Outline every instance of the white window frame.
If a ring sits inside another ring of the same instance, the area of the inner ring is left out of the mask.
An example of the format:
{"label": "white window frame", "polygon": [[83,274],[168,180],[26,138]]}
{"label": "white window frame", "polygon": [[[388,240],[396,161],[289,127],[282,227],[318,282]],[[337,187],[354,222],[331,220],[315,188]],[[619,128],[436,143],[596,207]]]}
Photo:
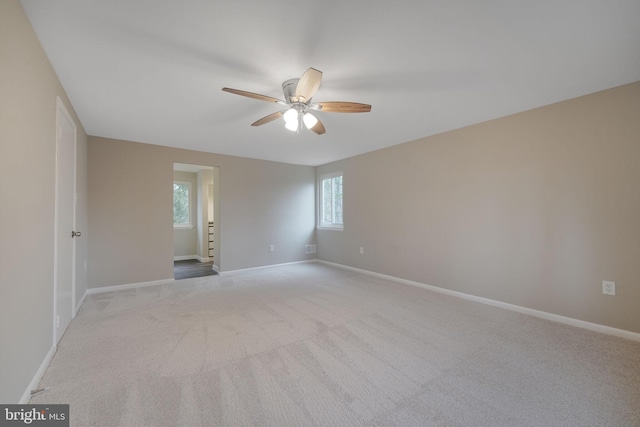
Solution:
{"label": "white window frame", "polygon": [[[188,199],[188,216],[189,222],[182,224],[173,224],[174,229],[190,229],[194,228],[192,217],[193,208],[192,205],[192,183],[188,181],[182,181],[174,180],[172,184],[183,184],[188,186],[188,190],[189,194]],[[172,190],[172,195],[174,194]]]}
{"label": "white window frame", "polygon": [[[324,230],[344,231],[344,175],[342,171],[337,171],[330,173],[321,175],[318,180],[317,187],[318,199],[317,197],[318,209],[317,213],[318,217],[318,221],[317,228]],[[341,176],[343,183],[342,197],[343,223],[323,223],[324,196],[323,191],[323,181]]]}

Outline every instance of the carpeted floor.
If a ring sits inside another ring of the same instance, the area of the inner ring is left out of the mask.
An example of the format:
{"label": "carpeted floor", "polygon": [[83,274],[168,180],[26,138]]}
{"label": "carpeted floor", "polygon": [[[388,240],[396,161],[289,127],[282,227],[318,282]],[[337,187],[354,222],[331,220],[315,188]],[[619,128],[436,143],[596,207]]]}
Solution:
{"label": "carpeted floor", "polygon": [[41,382],[51,389],[33,397],[31,403],[70,403],[72,426],[404,426],[640,426],[640,342],[609,336],[316,263],[298,264],[184,280],[171,284],[88,296],[78,316],[73,320]]}

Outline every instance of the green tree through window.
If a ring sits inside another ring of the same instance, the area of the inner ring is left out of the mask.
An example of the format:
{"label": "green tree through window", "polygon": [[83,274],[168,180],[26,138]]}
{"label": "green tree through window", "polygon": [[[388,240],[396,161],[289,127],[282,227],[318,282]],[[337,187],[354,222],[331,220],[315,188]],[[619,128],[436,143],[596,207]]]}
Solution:
{"label": "green tree through window", "polygon": [[173,221],[174,225],[190,225],[190,183],[184,183],[174,182],[173,187]]}
{"label": "green tree through window", "polygon": [[320,227],[337,228],[341,229],[343,226],[343,216],[342,201],[343,203],[342,184],[343,178],[341,173],[336,173],[321,178],[320,189],[320,195],[321,199],[320,204],[321,209],[320,216]]}

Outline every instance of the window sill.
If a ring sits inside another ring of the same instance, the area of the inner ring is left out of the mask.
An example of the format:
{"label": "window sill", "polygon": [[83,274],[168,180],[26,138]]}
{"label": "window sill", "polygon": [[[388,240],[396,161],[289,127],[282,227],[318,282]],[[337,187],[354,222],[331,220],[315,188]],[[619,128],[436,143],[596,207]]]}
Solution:
{"label": "window sill", "polygon": [[317,230],[337,231],[343,231],[344,229],[344,227],[338,226],[316,226]]}
{"label": "window sill", "polygon": [[190,224],[187,224],[183,225],[174,225],[174,230],[177,229],[193,229],[194,227],[194,226]]}

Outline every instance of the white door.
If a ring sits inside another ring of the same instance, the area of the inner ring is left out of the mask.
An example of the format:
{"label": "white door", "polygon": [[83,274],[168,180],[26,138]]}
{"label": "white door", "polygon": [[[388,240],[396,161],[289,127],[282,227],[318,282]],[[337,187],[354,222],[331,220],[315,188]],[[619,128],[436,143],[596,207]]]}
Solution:
{"label": "white door", "polygon": [[73,316],[75,300],[75,245],[72,233],[75,233],[75,212],[76,192],[75,188],[76,172],[76,126],[61,100],[58,97],[56,116],[56,165],[55,188],[55,231],[54,276],[54,343],[58,342],[66,330]]}

